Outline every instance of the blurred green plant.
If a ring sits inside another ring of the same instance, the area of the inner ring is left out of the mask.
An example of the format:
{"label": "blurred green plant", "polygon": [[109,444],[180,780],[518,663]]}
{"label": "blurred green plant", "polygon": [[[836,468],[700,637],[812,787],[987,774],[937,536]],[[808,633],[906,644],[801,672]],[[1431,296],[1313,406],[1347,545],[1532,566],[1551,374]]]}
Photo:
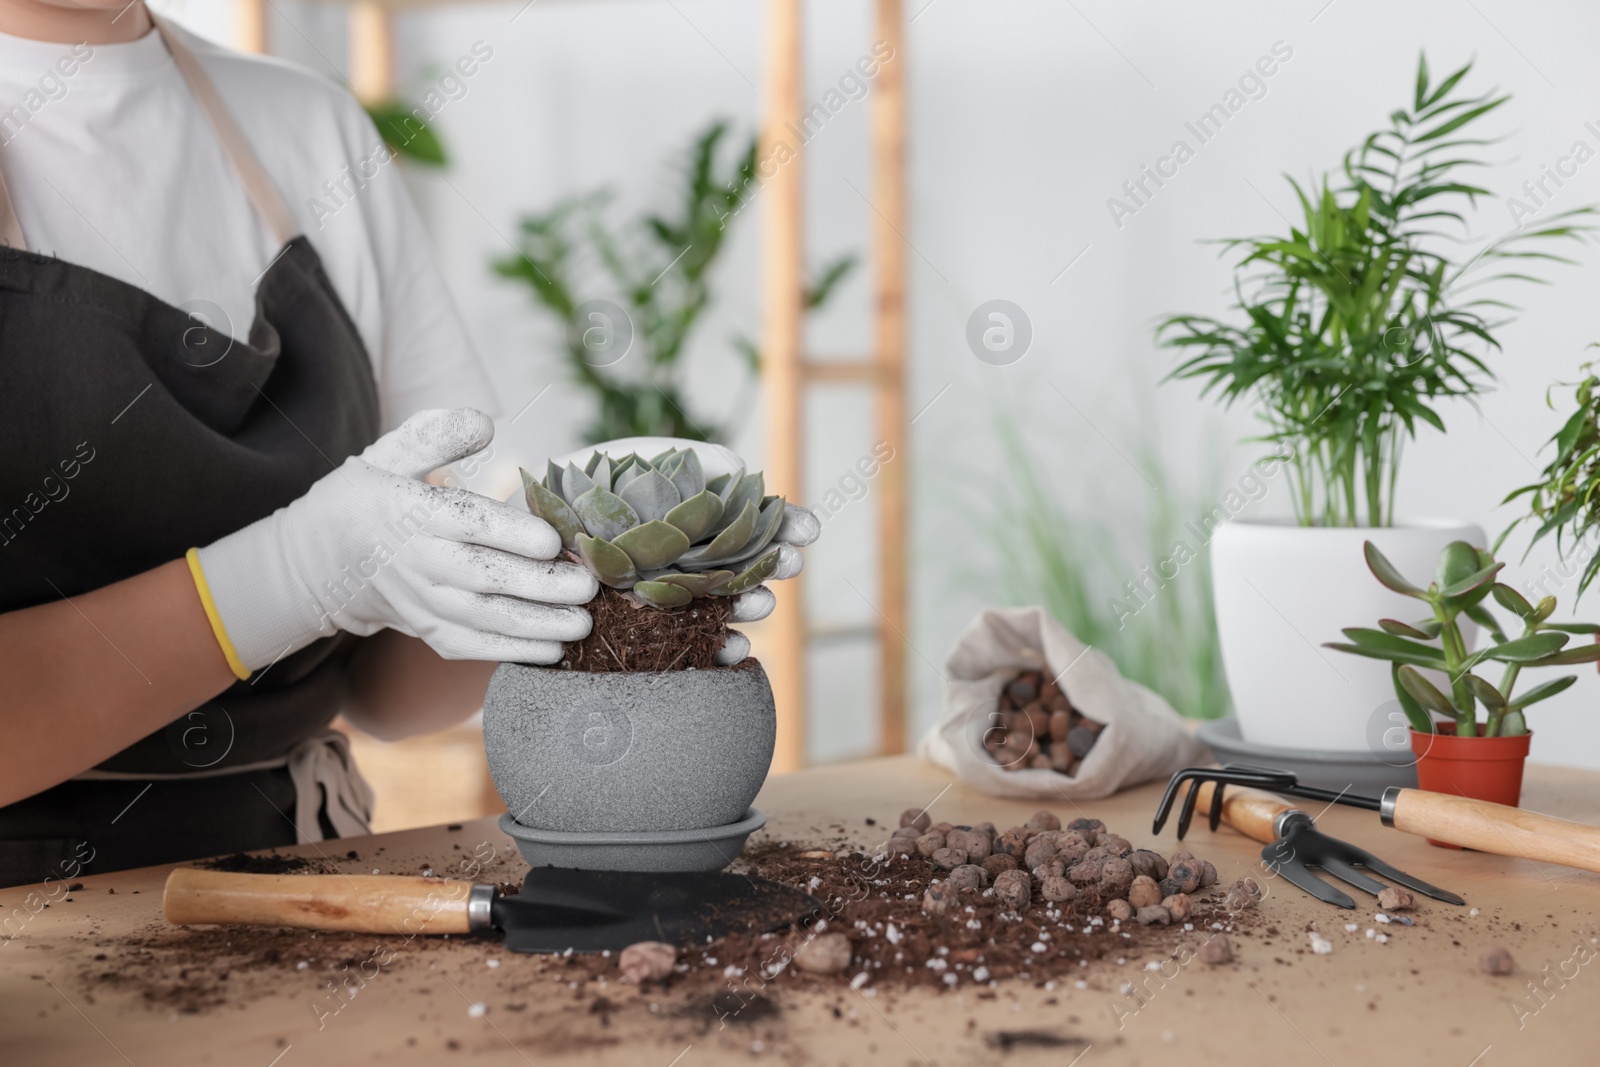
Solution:
{"label": "blurred green plant", "polygon": [[[1370,540],[1364,545],[1367,564],[1378,581],[1390,590],[1428,603],[1432,616],[1414,623],[1381,618],[1376,629],[1356,627],[1342,630],[1350,642],[1327,642],[1324,647],[1390,662],[1396,694],[1413,730],[1436,733],[1435,713],[1454,723],[1458,737],[1480,736],[1476,708],[1481,702],[1486,712],[1481,737],[1515,736],[1527,733],[1524,709],[1561,692],[1577,681],[1575,674],[1552,679],[1514,697],[1514,688],[1522,669],[1600,661],[1600,646],[1589,642],[1568,650],[1570,635],[1600,634],[1600,625],[1548,622],[1558,603],[1548,595],[1533,605],[1511,587],[1495,580],[1504,565],[1489,552],[1463,541],[1450,542],[1439,555],[1433,580],[1425,589],[1406,579]],[[1469,654],[1458,622],[1463,615],[1484,627],[1493,638],[1490,646]],[[1523,623],[1521,635],[1510,639],[1485,602],[1489,596]],[[1500,683],[1494,685],[1472,671],[1491,662],[1505,664]],[[1417,669],[1426,668],[1445,673],[1451,689],[1448,696]]]}
{"label": "blurred green plant", "polygon": [[[1593,372],[1594,364],[1583,364],[1584,377],[1573,386],[1577,408],[1548,443],[1556,447],[1556,454],[1534,482],[1514,490],[1502,502],[1506,504],[1527,495],[1529,512],[1513,521],[1494,543],[1497,552],[1513,529],[1527,521],[1539,522],[1528,544],[1528,550],[1551,533],[1555,535],[1557,550],[1564,558],[1568,549],[1562,541],[1570,539],[1572,551],[1581,551],[1584,540],[1592,540],[1600,530],[1600,394],[1600,380]],[[1591,544],[1577,585],[1580,598],[1600,570],[1600,547]]]}
{"label": "blurred green plant", "polygon": [[416,117],[416,111],[420,110],[397,100],[392,100],[366,106],[365,110],[375,125],[389,150],[396,155],[430,166],[443,167],[448,165],[448,157],[436,132],[428,123]]}
{"label": "blurred green plant", "polygon": [[[537,306],[552,314],[564,329],[566,359],[574,380],[594,395],[598,411],[584,432],[588,443],[639,435],[722,441],[729,425],[692,413],[684,394],[685,356],[690,338],[712,300],[711,277],[730,225],[755,192],[757,140],[752,138],[725,161],[720,156],[727,125],[717,121],[694,137],[675,214],[646,214],[615,230],[604,219],[612,195],[604,189],[565,199],[547,211],[521,219],[517,254],[493,261],[496,274],[526,284]],[[602,290],[616,297],[630,319],[638,357],[611,366],[593,358],[583,306]],[[844,255],[825,264],[804,290],[805,310],[821,309],[856,264],[855,255]],[[757,344],[740,334],[730,341],[750,379],[759,373],[761,359]],[[737,402],[736,416],[750,405]]]}
{"label": "blurred green plant", "polygon": [[[1496,334],[1512,305],[1471,291],[1500,281],[1542,281],[1523,266],[1530,261],[1573,262],[1544,249],[1551,240],[1581,238],[1595,209],[1588,205],[1550,216],[1541,227],[1504,234],[1462,262],[1437,248],[1440,242],[1460,242],[1468,230],[1464,211],[1492,191],[1463,180],[1461,172],[1485,165],[1472,151],[1496,141],[1469,136],[1474,123],[1503,105],[1509,95],[1458,93],[1470,62],[1433,84],[1424,55],[1419,61],[1411,106],[1391,113],[1389,124],[1346,154],[1337,188],[1326,174],[1310,191],[1288,177],[1300,204],[1301,221],[1288,234],[1223,240],[1224,253],[1243,253],[1235,266],[1236,322],[1183,313],[1165,318],[1157,328],[1158,343],[1179,349],[1182,359],[1169,377],[1201,380],[1226,406],[1248,396],[1269,428],[1259,439],[1287,449],[1294,512],[1301,525],[1392,525],[1395,485],[1403,441],[1414,438],[1420,421],[1443,431],[1438,401],[1479,395],[1494,378],[1483,357],[1501,346]],[[1487,264],[1501,268],[1464,283],[1466,273]]]}
{"label": "blurred green plant", "polygon": [[1223,716],[1231,706],[1214,623],[1209,555],[1202,551],[1130,618],[1112,606],[1123,598],[1118,582],[1138,572],[1139,563],[1159,559],[1187,537],[1183,519],[1204,510],[1178,494],[1151,447],[1142,450],[1139,463],[1148,481],[1143,538],[1131,541],[1145,558],[1136,561],[1129,556],[1130,541],[1106,524],[1061,505],[1011,418],[999,413],[995,419],[1009,480],[1001,485],[984,534],[998,546],[1003,566],[998,577],[1001,596],[1012,604],[1039,604],[1082,641],[1108,654],[1125,676],[1156,691],[1185,716],[1207,719]]}

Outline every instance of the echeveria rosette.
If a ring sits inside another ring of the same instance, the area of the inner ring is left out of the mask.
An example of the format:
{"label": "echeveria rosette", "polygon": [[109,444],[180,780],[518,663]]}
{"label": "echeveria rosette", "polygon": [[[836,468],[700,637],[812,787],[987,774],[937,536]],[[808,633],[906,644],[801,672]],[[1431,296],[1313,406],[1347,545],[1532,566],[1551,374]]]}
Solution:
{"label": "echeveria rosette", "polygon": [[[1343,630],[1349,642],[1329,642],[1325,647],[1390,662],[1397,697],[1414,730],[1433,733],[1435,714],[1455,720],[1458,736],[1469,737],[1477,735],[1476,705],[1486,708],[1483,737],[1512,736],[1528,733],[1523,710],[1572,686],[1577,676],[1558,677],[1513,696],[1521,669],[1600,661],[1600,645],[1586,644],[1567,649],[1570,635],[1600,633],[1596,624],[1549,622],[1558,602],[1550,595],[1533,604],[1511,587],[1495,580],[1504,566],[1489,552],[1460,541],[1450,543],[1440,553],[1433,580],[1425,589],[1407,580],[1370,540],[1364,546],[1368,565],[1377,580],[1390,590],[1429,604],[1433,617],[1409,623],[1394,619],[1379,620],[1377,629],[1356,627]],[[1492,638],[1488,647],[1469,653],[1457,621],[1462,615],[1482,625]],[[1522,621],[1522,634],[1510,639],[1484,601],[1490,598]],[[1472,672],[1491,661],[1505,665],[1500,682],[1494,685]],[[1448,695],[1420,671],[1424,668],[1442,673],[1449,683]]]}
{"label": "echeveria rosette", "polygon": [[582,468],[548,462],[543,480],[521,470],[529,510],[558,530],[564,547],[580,560],[608,587],[629,591],[645,603],[660,608],[680,607],[701,596],[734,596],[756,588],[777,570],[780,553],[775,541],[786,511],[784,498],[765,495],[763,474],[739,470],[706,480],[697,454],[691,449],[671,449],[649,459],[633,454],[617,459],[596,450]]}

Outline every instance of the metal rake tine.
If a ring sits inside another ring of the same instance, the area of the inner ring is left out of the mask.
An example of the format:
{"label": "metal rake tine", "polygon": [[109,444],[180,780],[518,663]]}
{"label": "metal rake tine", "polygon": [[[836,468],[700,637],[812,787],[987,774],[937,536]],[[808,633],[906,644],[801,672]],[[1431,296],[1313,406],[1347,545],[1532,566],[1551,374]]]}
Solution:
{"label": "metal rake tine", "polygon": [[1376,896],[1389,886],[1377,881],[1360,872],[1353,866],[1339,859],[1328,858],[1315,861],[1314,865],[1325,873]]}
{"label": "metal rake tine", "polygon": [[1193,815],[1197,804],[1201,780],[1197,778],[1193,780],[1184,800],[1179,816],[1177,827],[1177,840],[1183,840],[1191,824]]}
{"label": "metal rake tine", "polygon": [[1355,909],[1355,902],[1351,897],[1315,876],[1296,859],[1291,848],[1288,858],[1281,860],[1276,856],[1281,842],[1276,842],[1262,849],[1262,857],[1272,871],[1324,902],[1346,909]]}
{"label": "metal rake tine", "polygon": [[1171,778],[1158,805],[1157,811],[1153,821],[1153,834],[1159,834],[1169,817],[1176,794],[1185,782],[1209,772],[1201,768],[1184,768],[1175,773]]}
{"label": "metal rake tine", "polygon": [[1226,783],[1218,781],[1214,787],[1211,807],[1209,813],[1209,827],[1212,832],[1217,832],[1223,812],[1224,794]]}
{"label": "metal rake tine", "polygon": [[1363,850],[1350,846],[1356,862],[1377,874],[1403,887],[1441,901],[1455,905],[1465,905],[1466,901],[1457,895],[1412,876]]}

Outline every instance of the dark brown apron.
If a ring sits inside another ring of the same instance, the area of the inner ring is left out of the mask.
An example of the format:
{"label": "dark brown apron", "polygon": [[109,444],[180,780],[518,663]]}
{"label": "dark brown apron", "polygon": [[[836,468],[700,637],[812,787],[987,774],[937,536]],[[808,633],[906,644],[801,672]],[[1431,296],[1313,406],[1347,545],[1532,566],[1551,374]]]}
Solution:
{"label": "dark brown apron", "polygon": [[[283,247],[260,277],[249,341],[236,341],[132,284],[29,250],[0,178],[0,316],[0,613],[78,595],[157,567],[273,512],[375,439],[380,422],[376,386],[366,349],[317,256],[192,54],[158,20],[155,24],[257,211]],[[357,639],[341,635],[323,639],[244,681],[87,773],[0,810],[0,885],[17,885],[74,873],[94,873],[365,831],[371,800],[341,736],[326,728],[344,698],[345,666]],[[138,190],[126,190],[127,210],[138,210]]]}

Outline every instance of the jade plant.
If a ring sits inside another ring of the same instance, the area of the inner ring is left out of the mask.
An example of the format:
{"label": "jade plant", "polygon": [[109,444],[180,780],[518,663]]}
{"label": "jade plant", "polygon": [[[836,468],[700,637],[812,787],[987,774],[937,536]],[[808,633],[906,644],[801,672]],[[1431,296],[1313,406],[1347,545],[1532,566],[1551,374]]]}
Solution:
{"label": "jade plant", "polygon": [[[1572,635],[1600,633],[1595,624],[1550,622],[1558,602],[1552,595],[1532,604],[1512,587],[1496,580],[1504,565],[1487,550],[1456,540],[1441,551],[1432,582],[1425,589],[1406,579],[1370,540],[1364,546],[1368,566],[1381,585],[1428,604],[1432,616],[1410,623],[1390,618],[1379,620],[1377,629],[1357,627],[1343,630],[1350,642],[1330,642],[1324,647],[1390,662],[1397,698],[1412,728],[1423,733],[1436,732],[1435,714],[1454,724],[1458,737],[1501,737],[1527,734],[1524,709],[1563,691],[1576,681],[1575,674],[1555,678],[1516,694],[1515,690],[1523,669],[1569,665],[1600,660],[1600,645],[1588,643],[1567,649]],[[1469,653],[1460,624],[1465,617],[1484,627],[1492,642],[1481,650]],[[1486,604],[1490,598],[1521,621],[1521,633],[1511,638]],[[1448,693],[1436,686],[1419,668],[1441,672],[1447,678]],[[1497,664],[1502,666],[1499,682],[1492,682],[1475,672]],[[1486,720],[1479,724],[1476,707],[1483,705]]]}
{"label": "jade plant", "polygon": [[683,607],[697,597],[738,595],[756,587],[775,572],[780,554],[774,541],[784,518],[784,498],[764,495],[764,475],[741,470],[707,479],[695,451],[672,449],[648,459],[633,454],[617,459],[596,450],[582,468],[549,462],[542,482],[526,470],[521,470],[529,510],[557,529],[565,549],[592,571],[605,586],[630,593],[644,604],[658,608]]}

